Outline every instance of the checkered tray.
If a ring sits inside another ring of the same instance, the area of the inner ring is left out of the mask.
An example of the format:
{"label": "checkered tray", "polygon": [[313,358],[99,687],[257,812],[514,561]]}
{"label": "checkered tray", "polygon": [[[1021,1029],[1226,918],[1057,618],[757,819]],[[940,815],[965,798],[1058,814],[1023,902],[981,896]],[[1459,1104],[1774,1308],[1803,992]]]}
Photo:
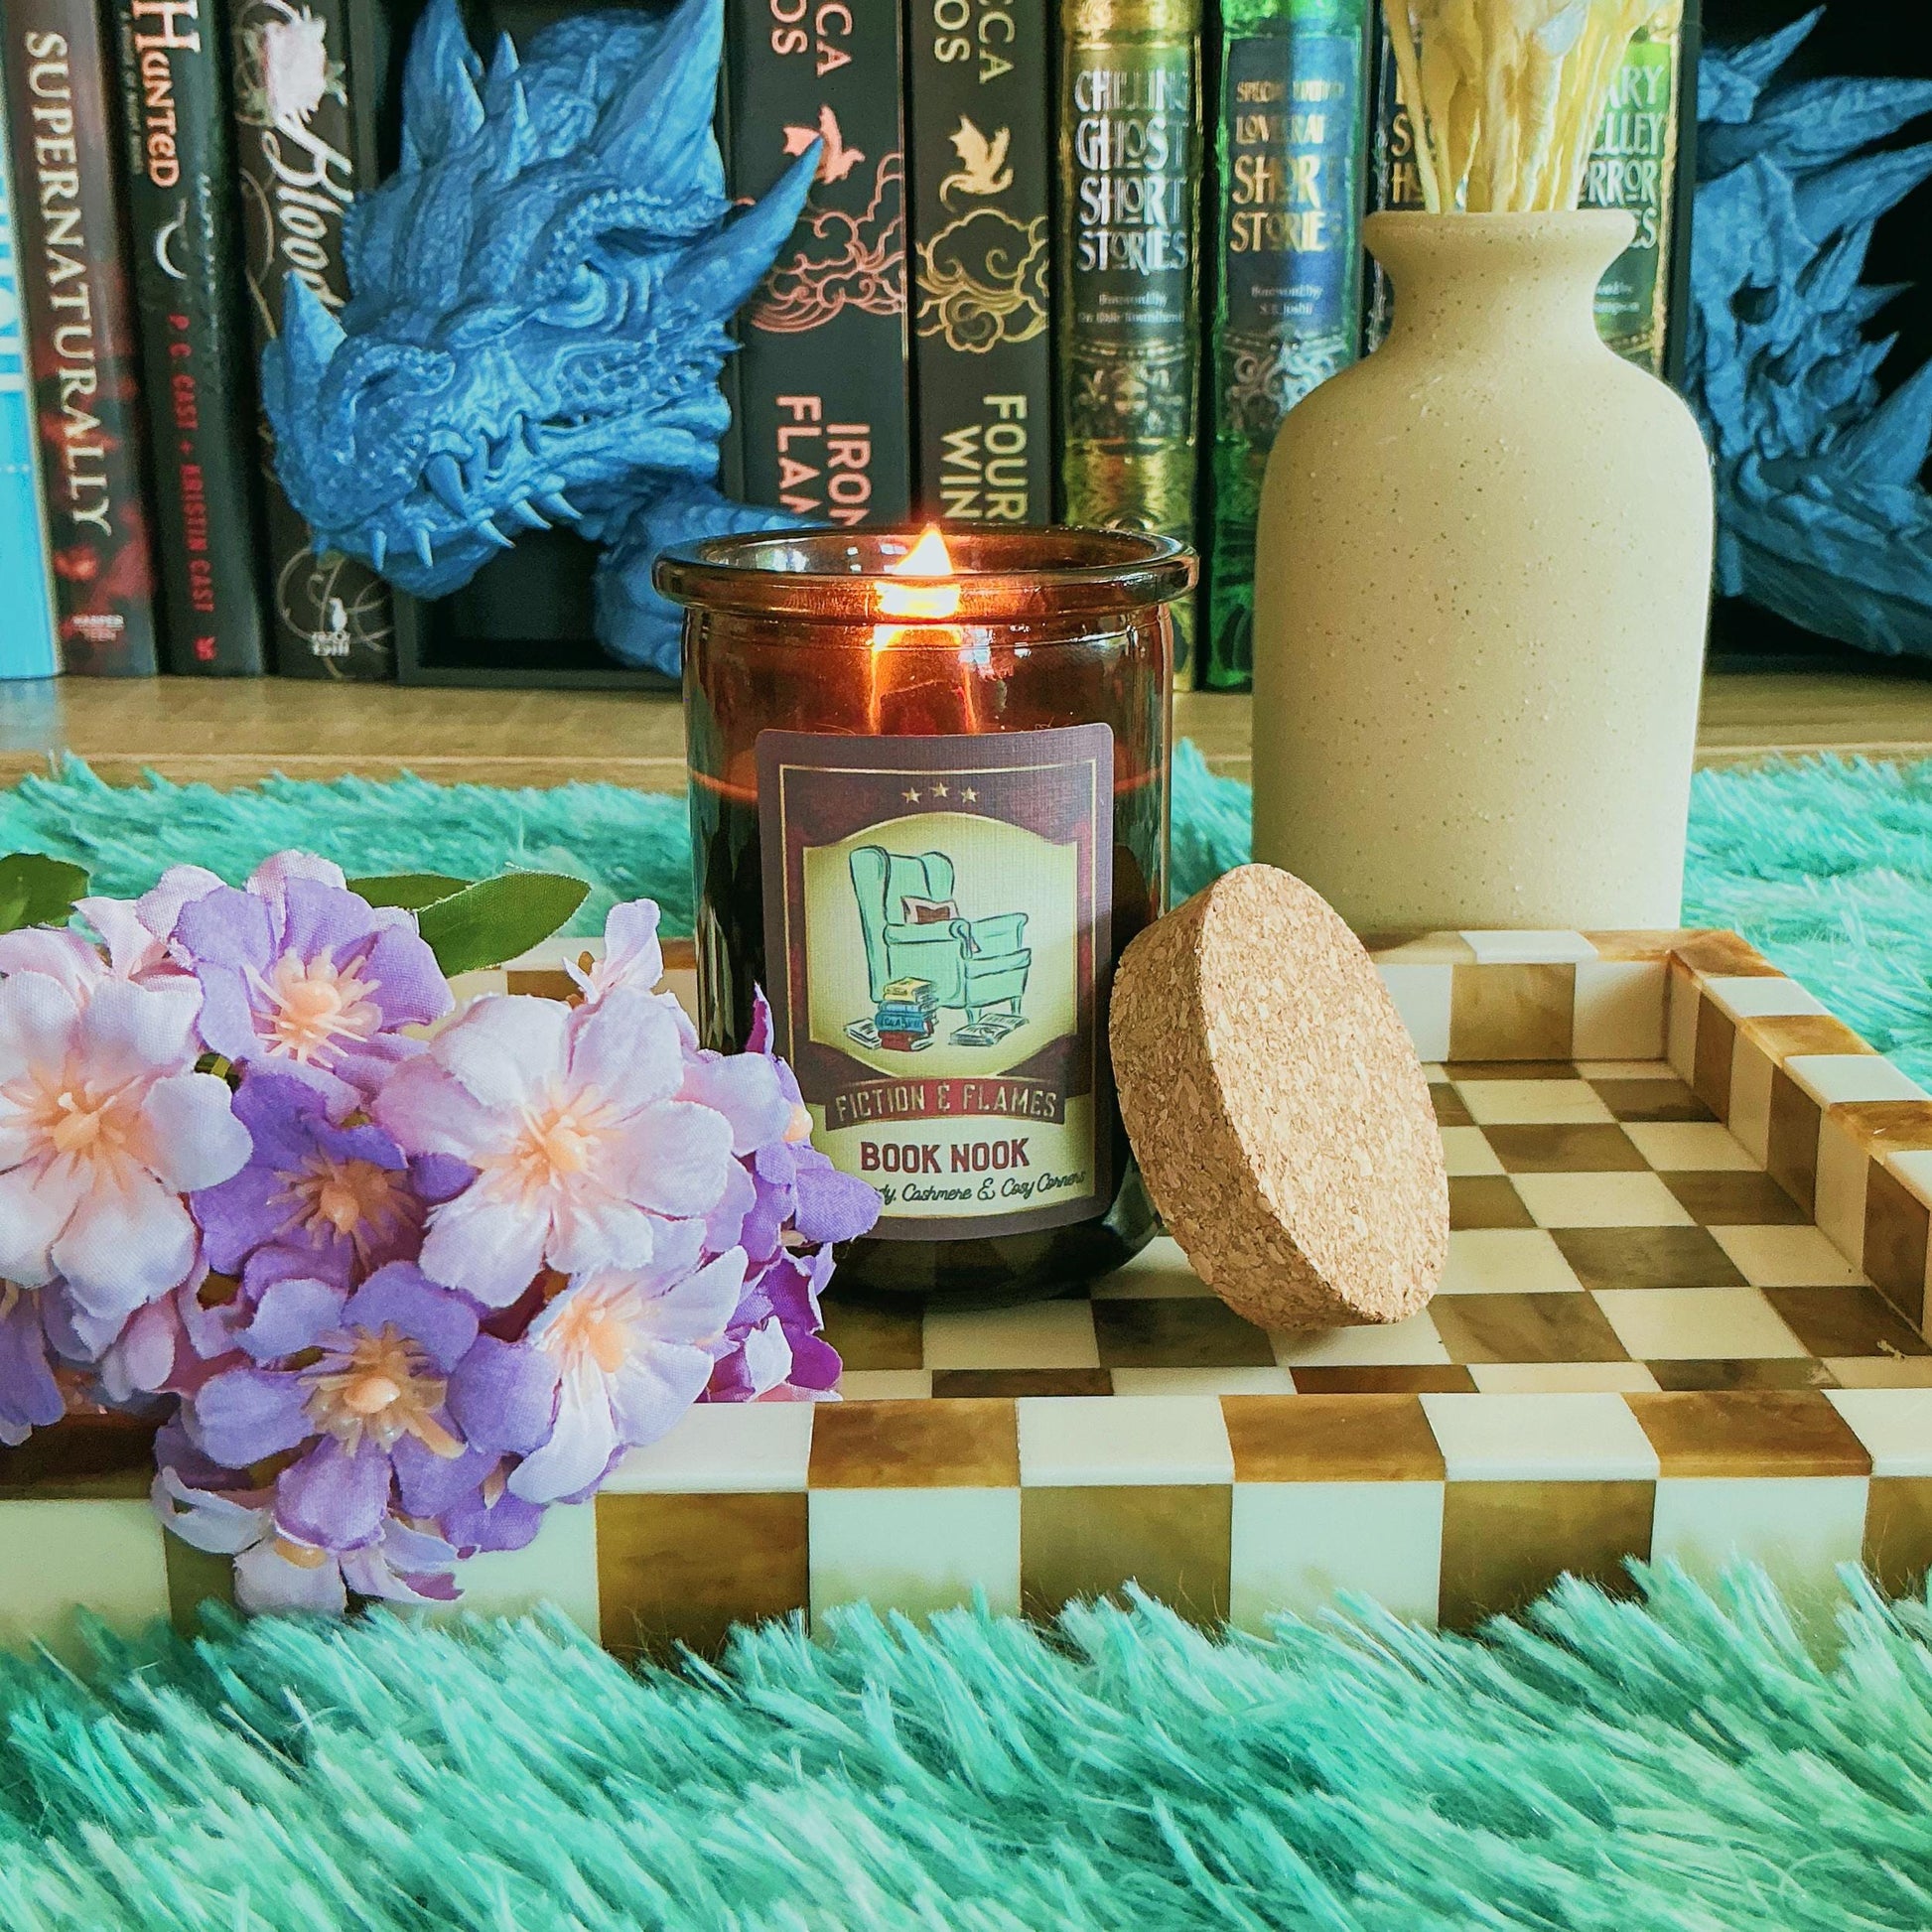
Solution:
{"label": "checkered tray", "polygon": [[[1675,1556],[1706,1573],[1747,1554],[1823,1608],[1839,1563],[1863,1559],[1887,1586],[1914,1586],[1932,1560],[1932,1362],[1925,1331],[1932,1099],[1731,934],[1443,933],[1376,946],[1377,962],[1427,1062],[1451,1175],[1451,1252],[1441,1294],[1426,1311],[1397,1325],[1290,1335],[1255,1328],[1212,1298],[1166,1239],[1094,1291],[1017,1310],[958,1314],[828,1305],[828,1330],[848,1364],[839,1405],[699,1409],[661,1444],[632,1455],[594,1505],[553,1511],[534,1546],[469,1565],[470,1606],[494,1611],[551,1598],[614,1647],[715,1646],[729,1622],[857,1600],[919,1613],[972,1599],[1039,1615],[1132,1579],[1197,1617],[1249,1624],[1360,1589],[1408,1616],[1461,1626],[1525,1602],[1566,1570],[1616,1585],[1627,1555]],[[70,1422],[0,1459],[0,1636],[60,1630],[72,1603],[127,1617],[190,1606],[224,1581],[220,1569],[160,1534],[145,1504],[146,1442],[125,1426]],[[562,995],[555,957],[538,957],[477,984]]]}

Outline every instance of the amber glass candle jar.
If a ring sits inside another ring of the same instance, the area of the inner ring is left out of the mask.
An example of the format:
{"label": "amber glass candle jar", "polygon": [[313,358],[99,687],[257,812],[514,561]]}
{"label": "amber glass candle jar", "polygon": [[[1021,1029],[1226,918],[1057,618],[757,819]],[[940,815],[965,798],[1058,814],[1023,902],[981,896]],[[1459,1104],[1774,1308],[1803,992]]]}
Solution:
{"label": "amber glass candle jar", "polygon": [[1192,554],[1166,537],[1086,530],[947,531],[943,549],[913,532],[869,530],[728,536],[666,555],[657,586],[686,609],[684,658],[701,1030],[709,1046],[742,1047],[759,987],[772,1007],[777,1047],[796,1070],[819,1148],[882,1194],[879,1226],[840,1257],[844,1291],[964,1306],[1041,1297],[1107,1274],[1145,1245],[1155,1223],[1115,1104],[1106,1043],[1107,996],[1119,952],[1166,903],[1173,601],[1193,584]]}

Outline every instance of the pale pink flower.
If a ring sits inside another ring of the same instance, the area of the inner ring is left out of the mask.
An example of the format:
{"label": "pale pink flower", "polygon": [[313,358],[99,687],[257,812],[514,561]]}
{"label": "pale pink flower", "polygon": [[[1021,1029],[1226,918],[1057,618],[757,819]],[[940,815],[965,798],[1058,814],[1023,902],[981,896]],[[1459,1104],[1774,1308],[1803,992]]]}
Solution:
{"label": "pale pink flower", "polygon": [[223,884],[215,874],[194,865],[171,868],[150,892],[132,902],[106,897],[82,897],[74,907],[105,945],[105,955],[78,930],[32,927],[0,935],[0,976],[33,971],[53,977],[82,1000],[103,982],[116,979],[146,986],[168,983],[193,985],[190,970],[175,958],[172,947],[175,926],[183,907]]}
{"label": "pale pink flower", "polygon": [[249,1158],[249,1135],[231,1113],[229,1090],[221,1080],[193,1070],[200,1049],[195,1028],[199,994],[190,983],[145,988],[110,978],[85,995],[44,973],[18,972],[0,982],[0,1275],[34,1288],[64,1276],[76,1305],[95,1317],[125,1315],[184,1281],[196,1260],[196,1229],[180,1194],[226,1179]]}
{"label": "pale pink flower", "polygon": [[373,1105],[373,1116],[406,1153],[448,1155],[477,1171],[470,1185],[432,1209],[420,1265],[430,1277],[495,1307],[514,1301],[545,1266],[568,1276],[598,1268],[642,1269],[651,1264],[666,1218],[704,1217],[723,1199],[734,1170],[732,1124],[712,1108],[677,1098],[686,1073],[680,1027],[659,1000],[623,986],[577,1012],[535,997],[487,996],[477,1001],[416,1059],[398,1067]]}
{"label": "pale pink flower", "polygon": [[511,1494],[544,1504],[582,1493],[600,1481],[618,1450],[657,1441],[679,1420],[707,1385],[716,1357],[728,1347],[724,1331],[742,1292],[747,1256],[737,1247],[698,1268],[702,1229],[690,1222],[660,1240],[656,1264],[643,1270],[600,1269],[582,1278],[548,1304],[531,1324],[526,1342],[555,1361],[558,1372],[558,1411],[550,1439],[522,1460],[507,1480]]}

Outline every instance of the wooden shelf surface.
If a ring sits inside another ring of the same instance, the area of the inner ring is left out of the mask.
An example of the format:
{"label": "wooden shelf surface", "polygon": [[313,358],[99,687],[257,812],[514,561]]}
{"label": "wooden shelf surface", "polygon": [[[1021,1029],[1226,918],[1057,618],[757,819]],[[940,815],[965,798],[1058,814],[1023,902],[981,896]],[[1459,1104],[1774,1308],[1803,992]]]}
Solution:
{"label": "wooden shelf surface", "polygon": [[[408,770],[435,781],[546,787],[577,780],[613,782],[656,791],[681,789],[684,774],[682,714],[672,697],[622,693],[434,689],[262,680],[160,679],[0,684],[0,782],[45,769],[60,752],[75,753],[110,782],[133,782],[149,769],[173,780],[232,788],[277,772],[301,778],[389,777]],[[1932,678],[1858,675],[1850,672],[1719,671],[1707,679],[1699,748],[1702,762],[1722,763],[1825,750],[1889,758],[1932,757]],[[1246,697],[1191,692],[1176,700],[1176,730],[1199,745],[1212,769],[1247,776],[1251,704]]]}

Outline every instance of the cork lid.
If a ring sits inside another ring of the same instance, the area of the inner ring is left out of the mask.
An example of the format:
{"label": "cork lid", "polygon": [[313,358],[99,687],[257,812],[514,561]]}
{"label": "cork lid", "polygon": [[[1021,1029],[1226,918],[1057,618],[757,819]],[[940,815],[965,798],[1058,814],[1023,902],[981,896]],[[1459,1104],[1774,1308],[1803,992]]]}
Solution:
{"label": "cork lid", "polygon": [[1123,1117],[1148,1186],[1172,1233],[1203,1281],[1247,1319],[1274,1329],[1394,1321],[1417,1311],[1433,1295],[1448,1253],[1449,1196],[1442,1145],[1425,1077],[1404,1026],[1365,950],[1332,908],[1300,880],[1269,866],[1238,868],[1138,936],[1121,959],[1112,996],[1111,1047]]}

